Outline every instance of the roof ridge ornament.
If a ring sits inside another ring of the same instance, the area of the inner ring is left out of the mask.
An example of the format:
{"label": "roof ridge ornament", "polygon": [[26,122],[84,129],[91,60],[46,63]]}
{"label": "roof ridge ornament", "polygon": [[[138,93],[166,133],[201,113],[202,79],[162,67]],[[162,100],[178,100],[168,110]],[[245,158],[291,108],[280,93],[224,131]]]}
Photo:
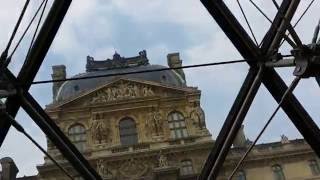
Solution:
{"label": "roof ridge ornament", "polygon": [[96,60],[92,57],[88,55],[87,58],[86,70],[87,72],[103,70],[115,69],[120,68],[135,67],[140,66],[144,66],[149,64],[149,59],[148,61],[146,50],[141,50],[143,51],[140,51],[138,56],[130,57],[121,57],[121,55],[115,51],[115,54],[114,54],[112,59],[108,59],[100,61],[98,60]]}

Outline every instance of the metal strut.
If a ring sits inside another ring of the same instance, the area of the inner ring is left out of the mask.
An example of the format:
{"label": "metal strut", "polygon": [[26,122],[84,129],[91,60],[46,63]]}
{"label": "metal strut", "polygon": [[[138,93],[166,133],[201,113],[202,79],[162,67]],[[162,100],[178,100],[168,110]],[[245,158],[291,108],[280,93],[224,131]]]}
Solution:
{"label": "metal strut", "polygon": [[[252,68],[257,68],[262,63],[264,64],[274,59],[274,57],[278,56],[278,49],[282,40],[285,36],[286,30],[290,30],[294,35],[294,30],[290,26],[290,22],[299,4],[300,0],[283,0],[269,30],[263,39],[263,42],[261,48],[256,46],[253,41],[222,0],[200,0],[234,45],[250,66]],[[249,72],[245,81],[236,99],[216,140],[214,147],[210,153],[206,162],[198,179],[216,179],[226,157],[228,149],[232,145],[230,144],[234,131],[230,131],[240,110],[246,96],[255,76],[248,76],[252,73]],[[281,107],[291,120],[296,127],[316,153],[320,158],[320,130],[306,111],[293,94],[289,92],[286,97],[286,100],[281,104]],[[282,79],[273,68],[270,66],[263,71],[262,82],[266,87],[276,101],[280,103],[283,96],[288,88]],[[301,47],[298,37],[293,37],[298,45],[297,47]],[[228,143],[225,142],[228,136],[229,138]],[[235,125],[233,129],[238,129]],[[243,122],[244,117],[242,117]]]}
{"label": "metal strut", "polygon": [[[29,115],[59,150],[62,154],[78,172],[84,179],[93,180],[98,180],[102,179],[95,170],[76,148],[50,117],[46,113],[28,91],[49,49],[69,7],[72,0],[55,0],[41,28],[37,37],[34,42],[22,67],[17,77],[12,74],[8,68],[3,68],[0,74],[0,78],[6,80],[13,85],[17,93],[8,97],[5,103],[5,110],[8,115],[13,118],[15,117],[21,105]],[[12,121],[6,118],[0,118],[0,148],[9,130]],[[18,84],[23,84],[23,86],[14,86]]]}

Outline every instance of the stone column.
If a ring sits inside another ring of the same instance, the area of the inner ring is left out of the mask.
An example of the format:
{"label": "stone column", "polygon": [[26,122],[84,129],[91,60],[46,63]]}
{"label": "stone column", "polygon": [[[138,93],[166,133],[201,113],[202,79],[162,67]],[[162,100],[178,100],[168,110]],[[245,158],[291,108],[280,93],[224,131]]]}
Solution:
{"label": "stone column", "polygon": [[[65,65],[55,65],[57,66],[52,66],[52,72],[53,70],[52,76],[51,74],[53,80],[58,80],[65,79],[66,77],[66,69]],[[53,101],[55,101],[57,94],[59,89],[63,83],[64,82],[54,82],[53,85],[52,89],[53,97]]]}
{"label": "stone column", "polygon": [[16,178],[16,176],[19,171],[13,160],[9,157],[4,157],[6,158],[2,158],[0,161],[2,167],[2,171],[0,179],[3,180],[15,180]]}

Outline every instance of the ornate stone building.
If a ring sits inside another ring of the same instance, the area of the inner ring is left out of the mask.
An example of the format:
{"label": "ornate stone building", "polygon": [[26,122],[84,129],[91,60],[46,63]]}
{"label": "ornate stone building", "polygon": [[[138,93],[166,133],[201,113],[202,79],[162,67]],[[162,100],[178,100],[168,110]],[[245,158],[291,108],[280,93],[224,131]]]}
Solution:
{"label": "ornate stone building", "polygon": [[[73,77],[85,77],[110,74],[129,73],[125,75],[109,76],[92,79],[85,79],[74,81],[58,82],[53,85],[53,102],[46,107],[46,111],[65,133],[75,145],[86,157],[99,174],[105,179],[196,179],[214,143],[205,123],[205,115],[200,105],[201,92],[198,88],[187,86],[184,70],[170,70],[133,74],[129,72],[142,71],[148,71],[165,67],[158,65],[150,65],[145,51],[141,51],[137,57],[125,58],[116,53],[113,58],[98,62],[88,55],[87,59],[86,72]],[[302,140],[288,140],[284,135],[281,142],[258,145],[248,157],[244,166],[238,173],[235,179],[240,180],[250,179],[248,180],[273,179],[277,180],[292,179],[319,179],[320,172],[318,160],[308,145]],[[242,129],[237,138],[220,175],[220,179],[226,179],[250,142],[245,137]],[[67,179],[49,159],[45,158],[45,164],[38,166],[39,179],[51,180],[58,179]],[[52,144],[48,141],[48,152],[72,173],[76,179],[81,179]],[[178,67],[183,64],[177,52],[167,55],[168,67]],[[52,79],[66,79],[65,65],[53,66]]]}
{"label": "ornate stone building", "polygon": [[[94,79],[89,79],[53,84],[53,103],[46,107],[47,112],[96,169],[104,179],[177,179],[178,177],[189,178],[193,177],[200,172],[202,164],[205,160],[213,142],[210,134],[205,125],[205,116],[200,104],[200,98],[201,92],[195,87],[187,87],[183,70],[168,70],[137,74],[133,74],[122,76],[113,76]],[[150,65],[145,51],[141,51],[137,57],[125,58],[116,53],[113,58],[102,61],[95,61],[91,56],[87,57],[86,72],[75,76],[80,77],[158,69],[166,66]],[[45,164],[38,167],[41,179],[64,179],[64,177],[49,159],[45,159]],[[64,79],[66,75],[65,66],[53,66],[52,79]],[[170,67],[179,67],[182,63],[178,53],[168,54],[168,63]],[[57,149],[48,142],[48,152],[63,164],[65,161]]]}

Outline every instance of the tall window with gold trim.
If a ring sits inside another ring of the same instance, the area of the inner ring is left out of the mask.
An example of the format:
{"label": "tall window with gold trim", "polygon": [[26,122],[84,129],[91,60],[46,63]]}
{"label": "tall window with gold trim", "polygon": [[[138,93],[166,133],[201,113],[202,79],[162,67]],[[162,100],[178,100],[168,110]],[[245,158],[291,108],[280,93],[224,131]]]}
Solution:
{"label": "tall window with gold trim", "polygon": [[176,112],[171,112],[168,116],[168,120],[170,131],[171,137],[177,139],[181,138],[188,137],[187,128],[186,129],[185,119],[181,112],[174,111]]}
{"label": "tall window with gold trim", "polygon": [[78,150],[82,152],[85,151],[86,147],[86,130],[84,126],[80,124],[73,124],[68,130],[68,135],[70,139],[77,148]]}

